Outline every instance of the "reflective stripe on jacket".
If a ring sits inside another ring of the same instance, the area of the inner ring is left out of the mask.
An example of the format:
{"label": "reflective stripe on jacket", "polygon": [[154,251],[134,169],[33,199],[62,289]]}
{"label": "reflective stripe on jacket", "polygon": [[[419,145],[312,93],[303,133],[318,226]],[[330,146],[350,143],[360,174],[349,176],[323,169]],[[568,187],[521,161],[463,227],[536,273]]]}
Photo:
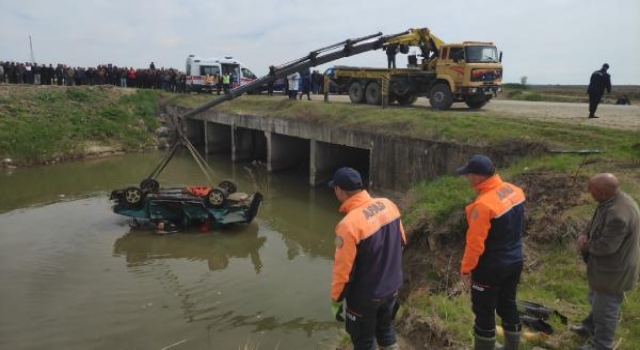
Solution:
{"label": "reflective stripe on jacket", "polygon": [[461,274],[467,274],[479,266],[509,265],[523,260],[521,240],[524,226],[524,207],[525,195],[519,187],[502,181],[499,175],[494,175],[474,187],[480,192],[475,201],[466,207],[466,214],[468,225],[465,248],[461,266]]}
{"label": "reflective stripe on jacket", "polygon": [[336,247],[331,292],[331,296],[334,301],[340,301],[346,298],[351,299],[355,298],[372,299],[382,298],[390,295],[399,289],[402,283],[402,271],[401,262],[402,248],[406,243],[406,238],[400,218],[400,212],[394,203],[384,198],[373,198],[364,190],[347,199],[340,207],[340,212],[347,214],[336,226]]}

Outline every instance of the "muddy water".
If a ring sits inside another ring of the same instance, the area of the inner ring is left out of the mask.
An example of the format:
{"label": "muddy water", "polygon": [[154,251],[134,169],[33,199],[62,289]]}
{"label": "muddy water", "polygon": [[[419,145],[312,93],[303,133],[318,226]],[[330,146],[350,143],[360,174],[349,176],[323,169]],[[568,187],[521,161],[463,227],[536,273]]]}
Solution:
{"label": "muddy water", "polygon": [[[251,225],[204,233],[195,232],[163,236],[153,235],[150,231],[130,228],[127,219],[112,213],[107,196],[110,190],[138,182],[152,171],[162,157],[162,153],[145,153],[106,159],[0,173],[0,349],[328,349],[339,337],[340,325],[330,319],[328,297],[333,249],[332,230],[339,217],[332,190],[307,188],[304,172],[281,173],[271,177],[266,199],[255,221]],[[205,178],[187,154],[179,154],[160,177],[161,185],[206,184]],[[218,179],[235,177],[241,190],[253,191],[242,165],[229,164],[227,155],[209,158]]]}

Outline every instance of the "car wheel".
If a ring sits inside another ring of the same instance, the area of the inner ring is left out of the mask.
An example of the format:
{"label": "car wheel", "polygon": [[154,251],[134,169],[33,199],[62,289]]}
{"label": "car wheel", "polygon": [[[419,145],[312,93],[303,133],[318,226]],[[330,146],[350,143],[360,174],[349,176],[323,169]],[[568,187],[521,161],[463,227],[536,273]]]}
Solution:
{"label": "car wheel", "polygon": [[229,180],[224,180],[220,182],[217,187],[221,188],[225,190],[227,194],[231,194],[236,192],[237,190],[237,186],[233,181]]}
{"label": "car wheel", "polygon": [[206,199],[207,205],[213,208],[220,208],[224,207],[226,201],[227,195],[226,191],[224,189],[217,187],[215,187],[209,191],[206,197]]}
{"label": "car wheel", "polygon": [[126,189],[125,188],[124,197],[128,205],[135,206],[139,205],[144,197],[142,190],[136,187],[130,187]]}
{"label": "car wheel", "polygon": [[147,192],[157,192],[159,189],[159,184],[156,180],[149,178],[146,179],[142,180],[141,184],[140,182],[140,187],[142,191]]}

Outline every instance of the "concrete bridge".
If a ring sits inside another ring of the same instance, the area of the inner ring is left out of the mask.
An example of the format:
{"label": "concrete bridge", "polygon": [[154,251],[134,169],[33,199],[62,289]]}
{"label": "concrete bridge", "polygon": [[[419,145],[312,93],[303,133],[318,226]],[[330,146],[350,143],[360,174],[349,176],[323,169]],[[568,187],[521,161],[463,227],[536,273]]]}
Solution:
{"label": "concrete bridge", "polygon": [[[302,166],[308,169],[309,185],[314,186],[324,185],[329,180],[336,169],[343,166],[350,166],[360,171],[369,188],[399,191],[407,190],[412,184],[446,174],[452,174],[456,167],[464,164],[468,156],[477,153],[495,155],[496,151],[477,146],[390,136],[377,133],[346,129],[340,126],[280,118],[233,114],[210,110],[186,119],[186,130],[189,140],[207,154],[218,153],[228,153],[233,162],[258,160],[265,163],[269,172],[276,172],[282,169]],[[188,109],[174,108],[169,112],[180,116]]]}

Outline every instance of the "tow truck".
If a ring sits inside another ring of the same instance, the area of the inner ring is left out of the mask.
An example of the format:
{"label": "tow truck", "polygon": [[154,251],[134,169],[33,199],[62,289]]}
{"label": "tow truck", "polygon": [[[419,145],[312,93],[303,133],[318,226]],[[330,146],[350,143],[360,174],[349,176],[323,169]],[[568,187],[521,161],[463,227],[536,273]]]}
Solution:
{"label": "tow truck", "polygon": [[460,44],[446,44],[427,28],[413,28],[397,34],[384,35],[380,32],[363,37],[350,39],[312,51],[305,56],[278,66],[270,66],[268,74],[239,87],[230,90],[225,94],[183,114],[182,118],[191,117],[224,102],[257,90],[271,82],[295,72],[359,54],[385,48],[391,45],[398,45],[402,53],[408,53],[410,47],[417,47],[421,52],[414,66],[402,69],[363,68],[351,67],[335,67],[333,75],[325,77],[325,101],[328,101],[328,79],[332,79],[337,83],[349,85],[350,96],[355,103],[366,101],[384,106],[394,101],[403,104],[412,104],[419,95],[429,97],[432,108],[444,110],[449,109],[453,102],[464,102],[471,108],[481,108],[496,94],[502,90],[502,53],[498,54],[495,44],[488,42],[467,41]]}
{"label": "tow truck", "polygon": [[415,46],[420,49],[420,54],[409,55],[407,68],[370,68],[335,66],[331,74],[325,77],[325,87],[329,80],[348,90],[351,103],[365,103],[384,106],[396,102],[400,105],[412,105],[420,95],[429,98],[432,109],[448,110],[454,102],[463,102],[471,109],[481,108],[494,96],[502,90],[502,71],[501,58],[494,44],[490,42],[467,41],[457,44],[446,44],[430,32],[428,28],[410,29],[406,34],[390,38],[383,44],[383,48],[399,47],[401,53],[408,53],[410,47]]}
{"label": "tow truck", "polygon": [[135,219],[146,219],[163,226],[167,224],[175,226],[196,223],[203,229],[237,223],[250,223],[256,215],[263,197],[259,192],[252,194],[236,193],[237,187],[232,181],[223,181],[214,186],[191,186],[180,188],[161,188],[156,178],[169,162],[179,147],[186,147],[207,177],[208,166],[183,133],[181,120],[191,117],[224,102],[256,90],[267,84],[292,73],[347,57],[399,44],[402,53],[407,52],[408,47],[416,46],[421,49],[423,60],[420,66],[389,70],[382,69],[340,68],[334,70],[333,79],[342,83],[349,82],[349,91],[353,102],[362,102],[362,96],[371,103],[385,105],[394,100],[402,104],[414,103],[416,96],[428,95],[433,108],[448,109],[454,101],[464,100],[471,108],[479,108],[491,98],[490,94],[499,91],[502,69],[493,45],[489,43],[465,43],[458,45],[446,45],[426,28],[420,28],[386,36],[379,32],[371,35],[347,40],[312,51],[307,55],[279,66],[270,66],[267,75],[232,89],[212,100],[184,113],[174,123],[179,138],[169,153],[149,176],[141,181],[139,186],[131,186],[111,191],[114,212]]}

